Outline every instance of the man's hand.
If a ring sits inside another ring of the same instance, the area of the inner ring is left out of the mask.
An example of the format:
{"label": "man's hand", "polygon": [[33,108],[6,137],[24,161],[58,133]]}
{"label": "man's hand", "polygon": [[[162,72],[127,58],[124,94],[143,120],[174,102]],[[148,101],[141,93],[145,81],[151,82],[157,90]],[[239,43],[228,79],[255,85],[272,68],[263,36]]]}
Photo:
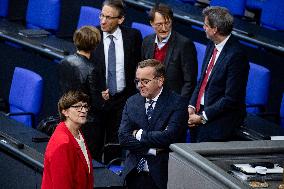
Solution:
{"label": "man's hand", "polygon": [[188,111],[189,115],[195,114],[195,109],[191,107],[188,107]]}
{"label": "man's hand", "polygon": [[105,100],[109,100],[109,96],[110,98],[109,93],[109,89],[106,90],[101,92],[103,100],[104,99]]}
{"label": "man's hand", "polygon": [[194,127],[202,123],[202,121],[201,116],[200,116],[196,114],[191,114],[189,115],[188,126],[190,127]]}

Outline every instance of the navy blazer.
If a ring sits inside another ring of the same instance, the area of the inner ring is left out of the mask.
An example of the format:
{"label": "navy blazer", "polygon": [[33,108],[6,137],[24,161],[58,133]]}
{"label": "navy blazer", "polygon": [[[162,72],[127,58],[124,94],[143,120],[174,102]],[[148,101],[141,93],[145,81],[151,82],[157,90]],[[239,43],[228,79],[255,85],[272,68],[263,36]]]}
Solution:
{"label": "navy blazer", "polygon": [[[238,41],[232,36],[230,36],[219,56],[213,68],[206,87],[204,95],[204,111],[209,121],[204,125],[196,126],[197,136],[197,142],[206,141],[221,141],[229,139],[232,135],[236,127],[240,127],[246,114],[245,106],[246,86],[248,78],[249,66],[248,60]],[[198,95],[208,64],[213,52],[214,46],[213,42],[210,42],[207,47],[201,73],[201,78],[197,85],[190,101],[190,105],[195,106],[197,101]]]}
{"label": "navy blazer", "polygon": [[[141,53],[140,48],[141,50],[142,37],[141,32],[136,29],[120,26],[122,34],[124,53],[124,63],[125,79],[126,85],[125,90],[126,98],[136,93],[136,87],[134,82],[137,64],[141,59]],[[102,39],[98,46],[92,55],[91,59],[95,64],[93,76],[94,76],[94,82],[92,86],[91,92],[94,100],[96,100],[95,104],[96,108],[102,107],[104,100],[102,99],[101,92],[107,89],[106,78],[105,56],[104,51],[104,44]],[[103,37],[102,31],[101,34]]]}
{"label": "navy blazer", "polygon": [[[165,86],[169,87],[172,90],[185,97],[190,98],[193,92],[196,85],[197,71],[198,64],[197,63],[197,55],[195,47],[192,41],[189,39],[174,31],[172,31],[171,35],[168,42],[169,46],[167,52],[164,62],[166,69],[166,81]],[[148,36],[143,40],[142,47],[142,60],[154,58],[155,48],[155,43],[156,33]]]}
{"label": "navy blazer", "polygon": [[[187,111],[187,103],[185,99],[173,92],[170,92],[164,88],[156,103],[152,117],[148,123],[145,107],[145,98],[140,95],[139,93],[133,96],[128,99],[124,108],[121,124],[119,130],[119,140],[122,147],[128,150],[128,154],[125,163],[125,168],[123,172],[124,178],[132,169],[136,168],[137,164],[142,157],[146,157],[148,164],[150,173],[157,186],[161,188],[166,188],[167,184],[168,168],[169,145],[173,143],[184,142],[187,125],[188,114]],[[161,153],[155,156],[151,155],[147,155],[149,148],[159,148],[164,149],[164,153]],[[142,129],[143,130],[140,142],[132,136],[132,131]]]}

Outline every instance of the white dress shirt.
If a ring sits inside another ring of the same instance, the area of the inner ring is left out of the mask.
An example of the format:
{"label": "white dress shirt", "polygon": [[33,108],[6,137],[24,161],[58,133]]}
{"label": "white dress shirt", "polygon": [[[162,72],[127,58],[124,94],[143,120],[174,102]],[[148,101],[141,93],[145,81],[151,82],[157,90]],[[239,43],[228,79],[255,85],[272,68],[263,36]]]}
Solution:
{"label": "white dress shirt", "polygon": [[126,86],[125,81],[124,59],[124,51],[122,35],[121,29],[118,27],[114,33],[112,34],[105,32],[103,32],[103,36],[104,50],[105,58],[106,76],[106,80],[107,82],[108,74],[108,51],[111,39],[107,36],[112,35],[113,35],[113,40],[115,44],[116,60],[116,75],[117,87],[117,91],[118,93],[122,91],[123,91]]}
{"label": "white dress shirt", "polygon": [[[145,109],[145,114],[149,106],[150,105],[148,101],[151,100],[153,100],[154,101],[152,105],[153,109],[155,109],[155,106],[157,101],[159,97],[162,92],[163,88],[162,88],[158,95],[152,99],[150,99],[146,98]],[[139,129],[135,136],[137,140],[139,140],[140,142],[142,134],[143,130],[141,129]],[[150,155],[152,155],[156,156],[157,152],[158,151],[154,148],[150,148],[148,151],[149,156]],[[149,171],[148,165],[147,162],[147,160],[144,165],[144,169],[142,170],[146,171]]]}

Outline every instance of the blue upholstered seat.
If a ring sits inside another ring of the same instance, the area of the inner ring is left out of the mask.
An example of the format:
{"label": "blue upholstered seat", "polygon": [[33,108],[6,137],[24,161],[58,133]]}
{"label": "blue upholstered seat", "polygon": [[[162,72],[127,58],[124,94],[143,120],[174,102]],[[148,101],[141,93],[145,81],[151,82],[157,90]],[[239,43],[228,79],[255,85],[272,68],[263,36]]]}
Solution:
{"label": "blue upholstered seat", "polygon": [[9,1],[10,0],[0,0],[0,17],[6,17],[8,13]]}
{"label": "blue upholstered seat", "polygon": [[43,89],[43,80],[41,76],[36,73],[26,69],[22,68],[16,67],[14,71],[13,77],[10,90],[9,99],[10,113],[6,114],[16,120],[23,123],[27,126],[33,126],[33,120],[37,117],[40,112],[42,103]]}
{"label": "blue upholstered seat", "polygon": [[80,10],[80,14],[77,26],[77,28],[79,28],[85,25],[97,26],[100,25],[100,21],[99,16],[101,12],[101,10],[93,7],[86,6],[82,6]]}
{"label": "blue upholstered seat", "polygon": [[229,10],[232,15],[237,16],[244,16],[245,6],[245,0],[211,0],[210,2],[210,6],[220,6],[225,7]]}
{"label": "blue upholstered seat", "polygon": [[194,44],[196,48],[197,53],[198,67],[198,71],[197,80],[201,79],[200,78],[202,66],[205,54],[206,49],[206,45],[196,42],[194,42]]}
{"label": "blue upholstered seat", "polygon": [[143,24],[144,23],[133,22],[131,27],[134,28],[138,29],[141,33],[142,34],[142,38],[146,37],[148,35],[155,33],[154,29],[149,25]]}
{"label": "blue upholstered seat", "polygon": [[61,7],[61,1],[59,0],[29,0],[27,9],[26,18],[27,27],[30,28],[34,28],[50,30],[57,31],[59,27],[59,23]]}
{"label": "blue upholstered seat", "polygon": [[263,112],[263,111],[267,105],[268,101],[270,82],[270,71],[266,68],[262,66],[252,63],[250,63],[250,67],[248,80],[246,92],[246,96],[247,112],[252,113],[258,113]]}

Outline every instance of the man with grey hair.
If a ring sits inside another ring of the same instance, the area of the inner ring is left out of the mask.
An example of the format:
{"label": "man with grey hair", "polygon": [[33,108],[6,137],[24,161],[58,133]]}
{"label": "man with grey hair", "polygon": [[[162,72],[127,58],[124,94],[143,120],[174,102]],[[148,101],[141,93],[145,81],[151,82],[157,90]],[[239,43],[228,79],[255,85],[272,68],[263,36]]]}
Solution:
{"label": "man with grey hair", "polygon": [[211,6],[213,7],[208,7],[203,10],[204,20],[204,29],[207,37],[210,41],[207,47],[202,68],[200,81],[199,81],[191,98],[188,109],[189,117],[188,123],[191,133],[191,141],[194,142],[217,141],[227,141],[231,139],[236,128],[242,125],[246,113],[245,106],[246,87],[248,76],[249,66],[247,57],[237,40],[231,35],[233,27],[233,17],[226,8]]}

